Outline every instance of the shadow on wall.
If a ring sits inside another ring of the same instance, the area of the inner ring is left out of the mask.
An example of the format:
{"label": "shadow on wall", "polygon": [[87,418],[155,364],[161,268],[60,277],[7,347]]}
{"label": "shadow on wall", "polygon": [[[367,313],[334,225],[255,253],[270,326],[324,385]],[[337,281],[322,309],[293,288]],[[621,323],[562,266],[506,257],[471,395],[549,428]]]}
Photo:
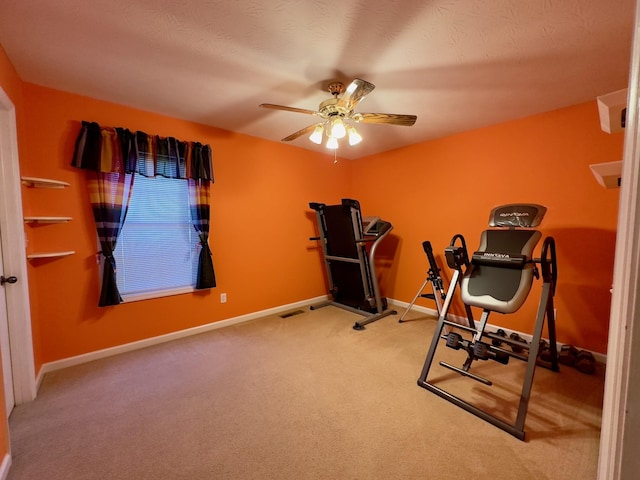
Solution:
{"label": "shadow on wall", "polygon": [[558,314],[557,327],[562,334],[563,342],[588,347],[596,352],[606,353],[610,310],[616,237],[616,232],[612,230],[585,228],[543,229],[543,235],[555,238],[558,276],[555,303]]}
{"label": "shadow on wall", "polygon": [[381,296],[385,297],[395,298],[395,289],[398,267],[398,259],[402,242],[401,238],[390,232],[380,243],[375,253],[375,267]]}
{"label": "shadow on wall", "polygon": [[[554,229],[541,229],[543,237],[553,237],[556,244],[557,268],[558,277],[554,304],[557,314],[556,329],[560,343],[568,343],[600,353],[606,353],[608,334],[616,234],[613,230],[586,228],[558,228]],[[526,303],[518,312],[507,316],[495,315],[491,317],[490,323],[529,334],[537,310],[541,292],[541,280],[535,280]],[[453,272],[447,265],[442,255],[435,255],[445,287],[449,287]],[[448,314],[456,316],[466,317],[466,313],[460,300],[458,289]],[[390,275],[384,282],[395,281],[395,269],[392,265]],[[535,249],[534,256],[540,258],[542,245],[542,240]],[[468,254],[472,254],[477,245],[467,244]],[[479,320],[481,311],[473,308],[474,319]],[[425,270],[428,265],[425,258]]]}

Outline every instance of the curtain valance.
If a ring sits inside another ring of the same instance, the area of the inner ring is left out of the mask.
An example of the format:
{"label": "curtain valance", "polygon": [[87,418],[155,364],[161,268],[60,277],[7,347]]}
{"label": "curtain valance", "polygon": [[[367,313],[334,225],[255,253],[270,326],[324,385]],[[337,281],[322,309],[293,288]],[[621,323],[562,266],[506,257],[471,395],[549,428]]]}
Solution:
{"label": "curtain valance", "polygon": [[149,177],[158,175],[170,178],[175,178],[214,181],[212,163],[212,151],[210,145],[197,142],[180,141],[175,138],[150,135],[140,131],[132,132],[130,130],[118,127],[102,127],[97,123],[83,121],[81,129],[77,137],[72,165],[76,167],[104,173],[136,173]]}

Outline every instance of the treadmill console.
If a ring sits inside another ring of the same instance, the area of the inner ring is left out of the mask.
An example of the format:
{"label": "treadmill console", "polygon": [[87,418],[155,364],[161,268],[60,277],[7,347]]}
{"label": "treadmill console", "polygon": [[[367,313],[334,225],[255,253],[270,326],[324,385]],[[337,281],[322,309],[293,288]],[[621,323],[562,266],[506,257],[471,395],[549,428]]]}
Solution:
{"label": "treadmill console", "polygon": [[380,218],[376,216],[363,216],[362,219],[363,233],[366,235],[373,235],[377,234],[376,230],[379,222],[380,222]]}
{"label": "treadmill console", "polygon": [[376,216],[363,216],[362,218],[363,234],[371,236],[379,236],[391,229],[391,224],[383,220]]}

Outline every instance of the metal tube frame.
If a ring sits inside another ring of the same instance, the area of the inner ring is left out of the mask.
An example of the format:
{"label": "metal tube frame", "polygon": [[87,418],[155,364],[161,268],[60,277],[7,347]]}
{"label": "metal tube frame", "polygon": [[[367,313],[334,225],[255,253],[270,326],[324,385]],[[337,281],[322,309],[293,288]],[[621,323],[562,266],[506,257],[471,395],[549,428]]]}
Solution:
{"label": "metal tube frame", "polygon": [[[527,363],[515,422],[510,423],[487,412],[431,383],[427,379],[443,330],[447,324],[452,324],[445,319],[461,273],[459,269],[454,271],[454,276],[446,297],[444,307],[438,321],[422,371],[418,380],[418,385],[512,435],[520,440],[525,441],[525,434],[524,427],[535,373],[535,369],[538,364],[539,348],[546,317],[551,351],[551,362],[547,365],[541,364],[554,371],[559,371],[555,329],[555,313],[553,301],[556,277],[555,256],[555,244],[553,239],[549,237],[544,241],[542,258],[533,260],[542,264],[543,278],[543,286],[531,343],[522,347],[529,350],[528,358],[502,349],[496,349]],[[474,358],[472,351],[465,350],[469,356],[462,369],[440,362],[441,365],[490,386],[491,382],[467,371]],[[463,330],[475,330],[474,341],[480,341],[483,337],[489,311],[485,309],[479,328],[467,328]],[[547,258],[547,247],[551,247],[551,259]]]}
{"label": "metal tube frame", "polygon": [[[405,317],[415,304],[419,297],[431,298],[435,301],[437,314],[439,317],[442,310],[443,294],[443,284],[442,279],[439,274],[439,268],[431,252],[430,242],[426,241],[422,245],[428,245],[428,247],[424,247],[427,254],[427,256],[429,267],[426,278],[418,290],[410,303],[399,319],[399,323],[403,323]],[[432,294],[425,294],[423,293],[428,283],[431,283]]]}

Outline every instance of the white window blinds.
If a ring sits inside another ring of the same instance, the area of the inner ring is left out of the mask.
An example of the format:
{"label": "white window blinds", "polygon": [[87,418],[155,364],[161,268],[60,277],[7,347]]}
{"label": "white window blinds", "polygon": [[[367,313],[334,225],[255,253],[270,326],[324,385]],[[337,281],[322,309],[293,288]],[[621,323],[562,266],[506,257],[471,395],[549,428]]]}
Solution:
{"label": "white window blinds", "polygon": [[118,239],[114,255],[117,267],[116,276],[118,288],[123,297],[142,294],[147,298],[164,295],[175,289],[194,286],[196,282],[199,249],[198,236],[191,222],[187,181],[183,179],[169,179],[159,176],[150,179],[135,173],[133,190],[125,223]]}

